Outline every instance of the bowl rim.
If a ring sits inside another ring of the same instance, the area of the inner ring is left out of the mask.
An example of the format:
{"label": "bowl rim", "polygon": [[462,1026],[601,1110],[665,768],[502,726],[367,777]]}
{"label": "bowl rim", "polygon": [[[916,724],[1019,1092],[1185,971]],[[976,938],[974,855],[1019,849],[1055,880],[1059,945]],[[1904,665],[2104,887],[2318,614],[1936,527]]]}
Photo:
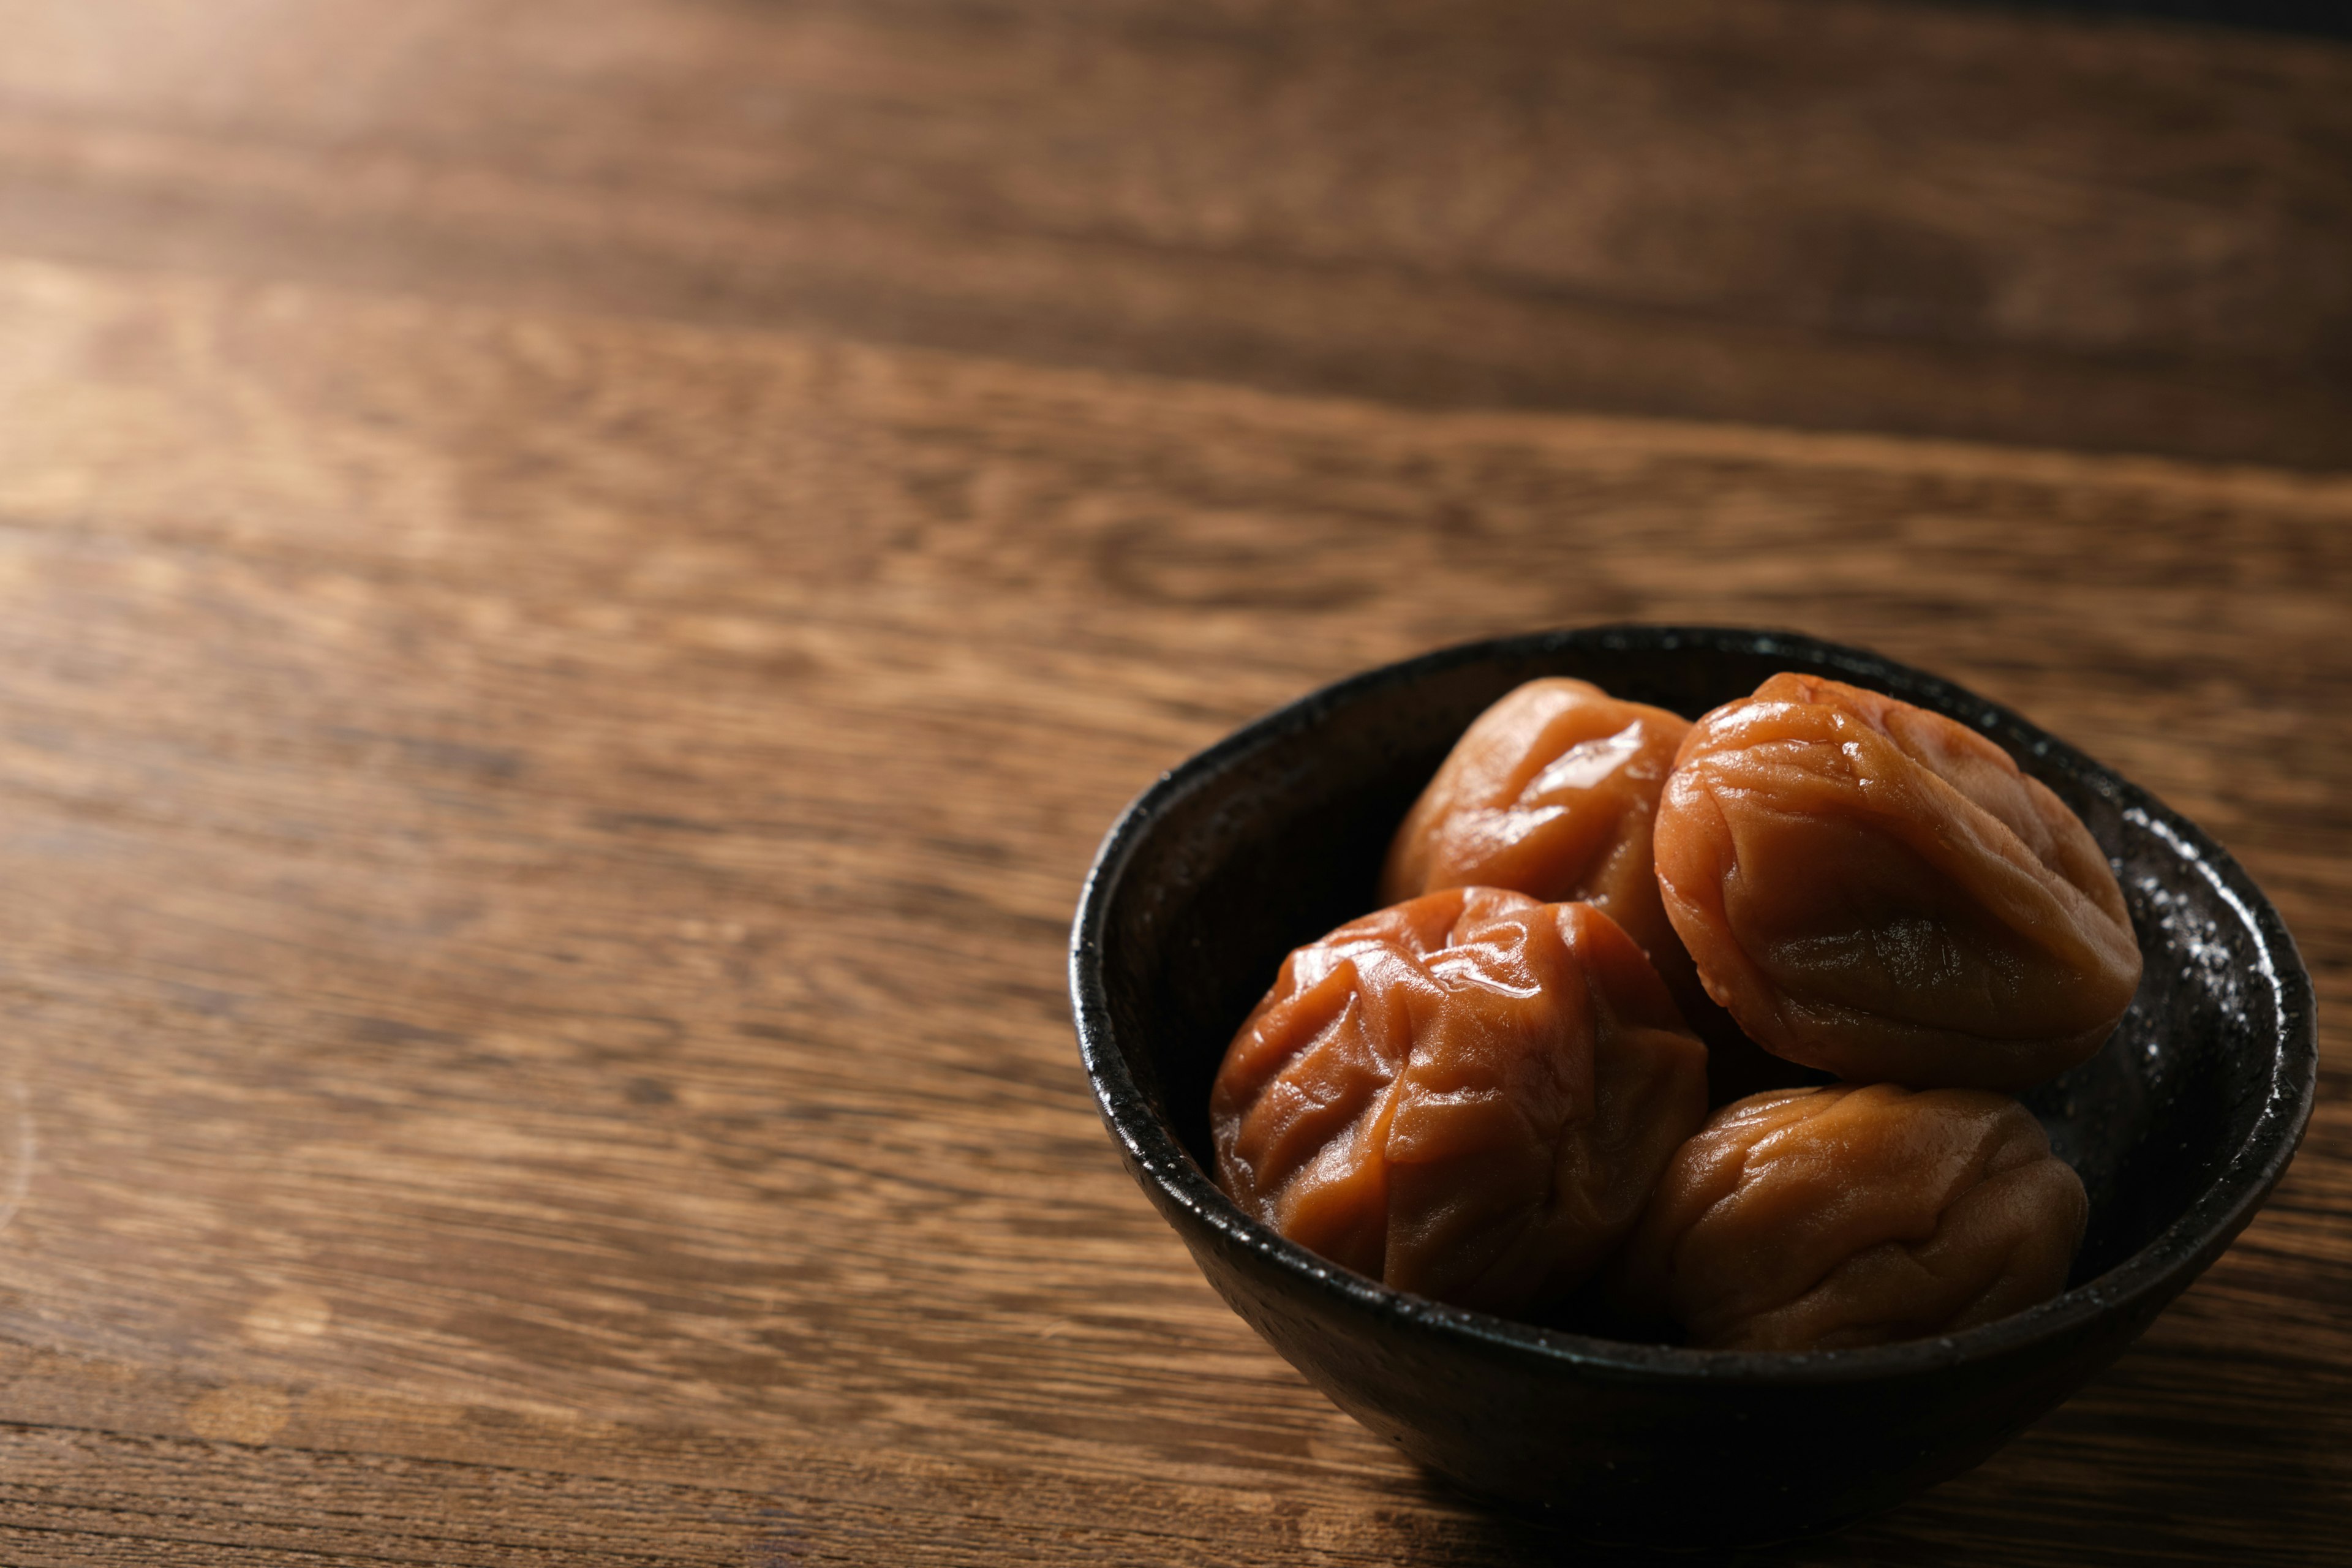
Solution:
{"label": "bowl rim", "polygon": [[[1859,1380],[1990,1360],[2078,1331],[2152,1297],[2158,1309],[2242,1230],[2284,1173],[2306,1129],[2317,1088],[2315,998],[2307,971],[2278,912],[2226,849],[2154,796],[2010,710],[1942,679],[1865,650],[1791,632],[1706,626],[1615,623],[1496,637],[1454,645],[1342,678],[1269,711],[1164,773],[1129,805],[1106,835],[1086,880],[1072,928],[1068,977],[1076,1037],[1099,1112],[1139,1180],[1217,1237],[1340,1307],[1492,1351],[1626,1378],[1798,1384]],[[1163,815],[1242,757],[1294,736],[1379,691],[1480,661],[1546,656],[1573,649],[1666,653],[1688,649],[1793,658],[1854,677],[1976,727],[2019,753],[2047,759],[2111,798],[2124,817],[2161,838],[2195,867],[2252,933],[2279,1025],[2266,1096],[2249,1136],[2213,1181],[2172,1224],[2106,1272],[2028,1310],[1952,1334],[1869,1348],[1802,1352],[1715,1351],[1616,1341],[1540,1326],[1414,1296],[1328,1262],[1247,1215],[1217,1187],[1142,1094],[1116,1043],[1103,973],[1103,936],[1124,875]]]}

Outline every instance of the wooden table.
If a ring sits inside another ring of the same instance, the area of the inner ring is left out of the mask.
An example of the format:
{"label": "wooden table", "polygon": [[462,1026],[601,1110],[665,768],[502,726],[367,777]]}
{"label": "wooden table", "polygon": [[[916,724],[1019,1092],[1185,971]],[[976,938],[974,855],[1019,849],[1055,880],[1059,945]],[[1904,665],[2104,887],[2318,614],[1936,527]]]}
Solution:
{"label": "wooden table", "polygon": [[1980,1469],[1885,1518],[1757,1563],[2345,1563],[2352,1546],[2352,48],[2323,41],[1893,3],[1152,0],[245,0],[207,5],[4,0],[0,21],[0,1558],[8,1563],[1522,1563],[1601,1560],[1453,1496],[1326,1405],[1222,1307],[1117,1165],[1076,1062],[1063,983],[1066,921],[1097,836],[1155,773],[1254,714],[1337,675],[1456,638],[1608,618],[1781,625],[1876,647],[2014,703],[2209,825],[2273,893],[2321,993],[2323,1098],[2299,1162],[2255,1226],[2112,1372]]}

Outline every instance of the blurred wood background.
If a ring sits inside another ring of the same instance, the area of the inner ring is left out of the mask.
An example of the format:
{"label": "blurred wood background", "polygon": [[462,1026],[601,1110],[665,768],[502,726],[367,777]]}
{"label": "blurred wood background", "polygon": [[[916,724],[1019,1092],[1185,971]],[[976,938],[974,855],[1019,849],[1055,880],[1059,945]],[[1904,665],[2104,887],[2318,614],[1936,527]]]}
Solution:
{"label": "blurred wood background", "polygon": [[1349,0],[0,1],[0,1560],[14,1563],[1517,1563],[1605,1560],[1458,1499],[1337,1414],[1223,1309],[1118,1166],[1076,1067],[1062,981],[1066,922],[1098,834],[1159,769],[1311,685],[1436,643],[1547,625],[1639,617],[1784,626],[1876,647],[2015,704],[2211,826],[2273,894],[2321,991],[2324,1100],[2287,1184],[2238,1246],[2113,1372],[1980,1469],[1886,1517],[1756,1563],[2342,1563],[2352,1437],[2352,46],[2321,39],[1872,0]]}

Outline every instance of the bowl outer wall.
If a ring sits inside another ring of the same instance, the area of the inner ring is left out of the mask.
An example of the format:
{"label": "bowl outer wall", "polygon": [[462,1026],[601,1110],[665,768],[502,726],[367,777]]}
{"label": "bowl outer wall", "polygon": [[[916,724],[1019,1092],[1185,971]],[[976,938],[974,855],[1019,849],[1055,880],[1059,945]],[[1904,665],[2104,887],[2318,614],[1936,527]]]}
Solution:
{"label": "bowl outer wall", "polygon": [[[1073,933],[1072,991],[1081,1049],[1106,1122],[1132,1173],[1226,1301],[1335,1402],[1417,1458],[1474,1489],[1554,1511],[1591,1534],[1696,1541],[1763,1540],[1824,1527],[1891,1502],[1975,1463],[2108,1363],[2230,1243],[2278,1180],[2309,1118],[2316,1061],[2310,984],[2277,914],[2225,852],[2151,797],[2009,712],[1944,681],[1863,652],[1790,634],[1706,627],[1612,626],[1495,640],[1437,652],[1344,680],[1267,715],[1163,775],[1115,825],[1090,876]],[[2130,1255],[2039,1309],[1949,1337],[1864,1350],[1801,1354],[1704,1352],[1591,1338],[1441,1306],[1328,1265],[1243,1214],[1213,1184],[1160,1103],[1152,1060],[1130,1061],[1105,978],[1127,875],[1156,835],[1205,809],[1247,816],[1254,803],[1213,798],[1248,765],[1316,734],[1346,710],[1466,679],[1505,689],[1535,673],[1583,673],[1616,689],[1595,667],[1637,669],[1664,659],[1807,668],[1888,691],[1981,728],[2106,830],[2165,847],[2236,926],[2219,931],[2255,955],[2249,1005],[2270,1016],[2271,1058],[2247,1135],[2188,1207]]]}

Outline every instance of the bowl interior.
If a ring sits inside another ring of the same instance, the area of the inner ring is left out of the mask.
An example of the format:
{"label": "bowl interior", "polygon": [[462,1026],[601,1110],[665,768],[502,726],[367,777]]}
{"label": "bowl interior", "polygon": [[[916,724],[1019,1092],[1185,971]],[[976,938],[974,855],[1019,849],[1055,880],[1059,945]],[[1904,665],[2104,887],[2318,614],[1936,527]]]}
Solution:
{"label": "bowl interior", "polygon": [[[1979,728],[2079,813],[2116,868],[2147,960],[2134,1005],[2096,1057],[2024,1098],[2088,1188],[2091,1217],[2071,1284],[2091,1283],[2175,1230],[2235,1228],[2244,1212],[2181,1224],[2235,1163],[2249,1212],[2291,1152],[2313,1072],[2307,986],[2276,917],[2225,854],[2153,798],[2005,710],[1946,682],[1864,653],[1791,636],[1702,628],[1625,627],[1516,638],[1435,654],[1339,683],[1257,722],[1178,769],[1139,802],[1108,847],[1088,908],[1099,925],[1099,995],[1108,1030],[1145,1110],[1189,1154],[1202,1182],[1213,1168],[1205,1111],[1212,1080],[1230,1038],[1291,949],[1375,907],[1374,880],[1389,836],[1446,752],[1477,713],[1517,684],[1546,674],[1585,678],[1615,695],[1696,717],[1785,669],[1808,670],[1887,692]],[[2282,1150],[2277,1119],[2300,1091]],[[2176,1234],[2169,1242],[2187,1250],[2207,1238]]]}

